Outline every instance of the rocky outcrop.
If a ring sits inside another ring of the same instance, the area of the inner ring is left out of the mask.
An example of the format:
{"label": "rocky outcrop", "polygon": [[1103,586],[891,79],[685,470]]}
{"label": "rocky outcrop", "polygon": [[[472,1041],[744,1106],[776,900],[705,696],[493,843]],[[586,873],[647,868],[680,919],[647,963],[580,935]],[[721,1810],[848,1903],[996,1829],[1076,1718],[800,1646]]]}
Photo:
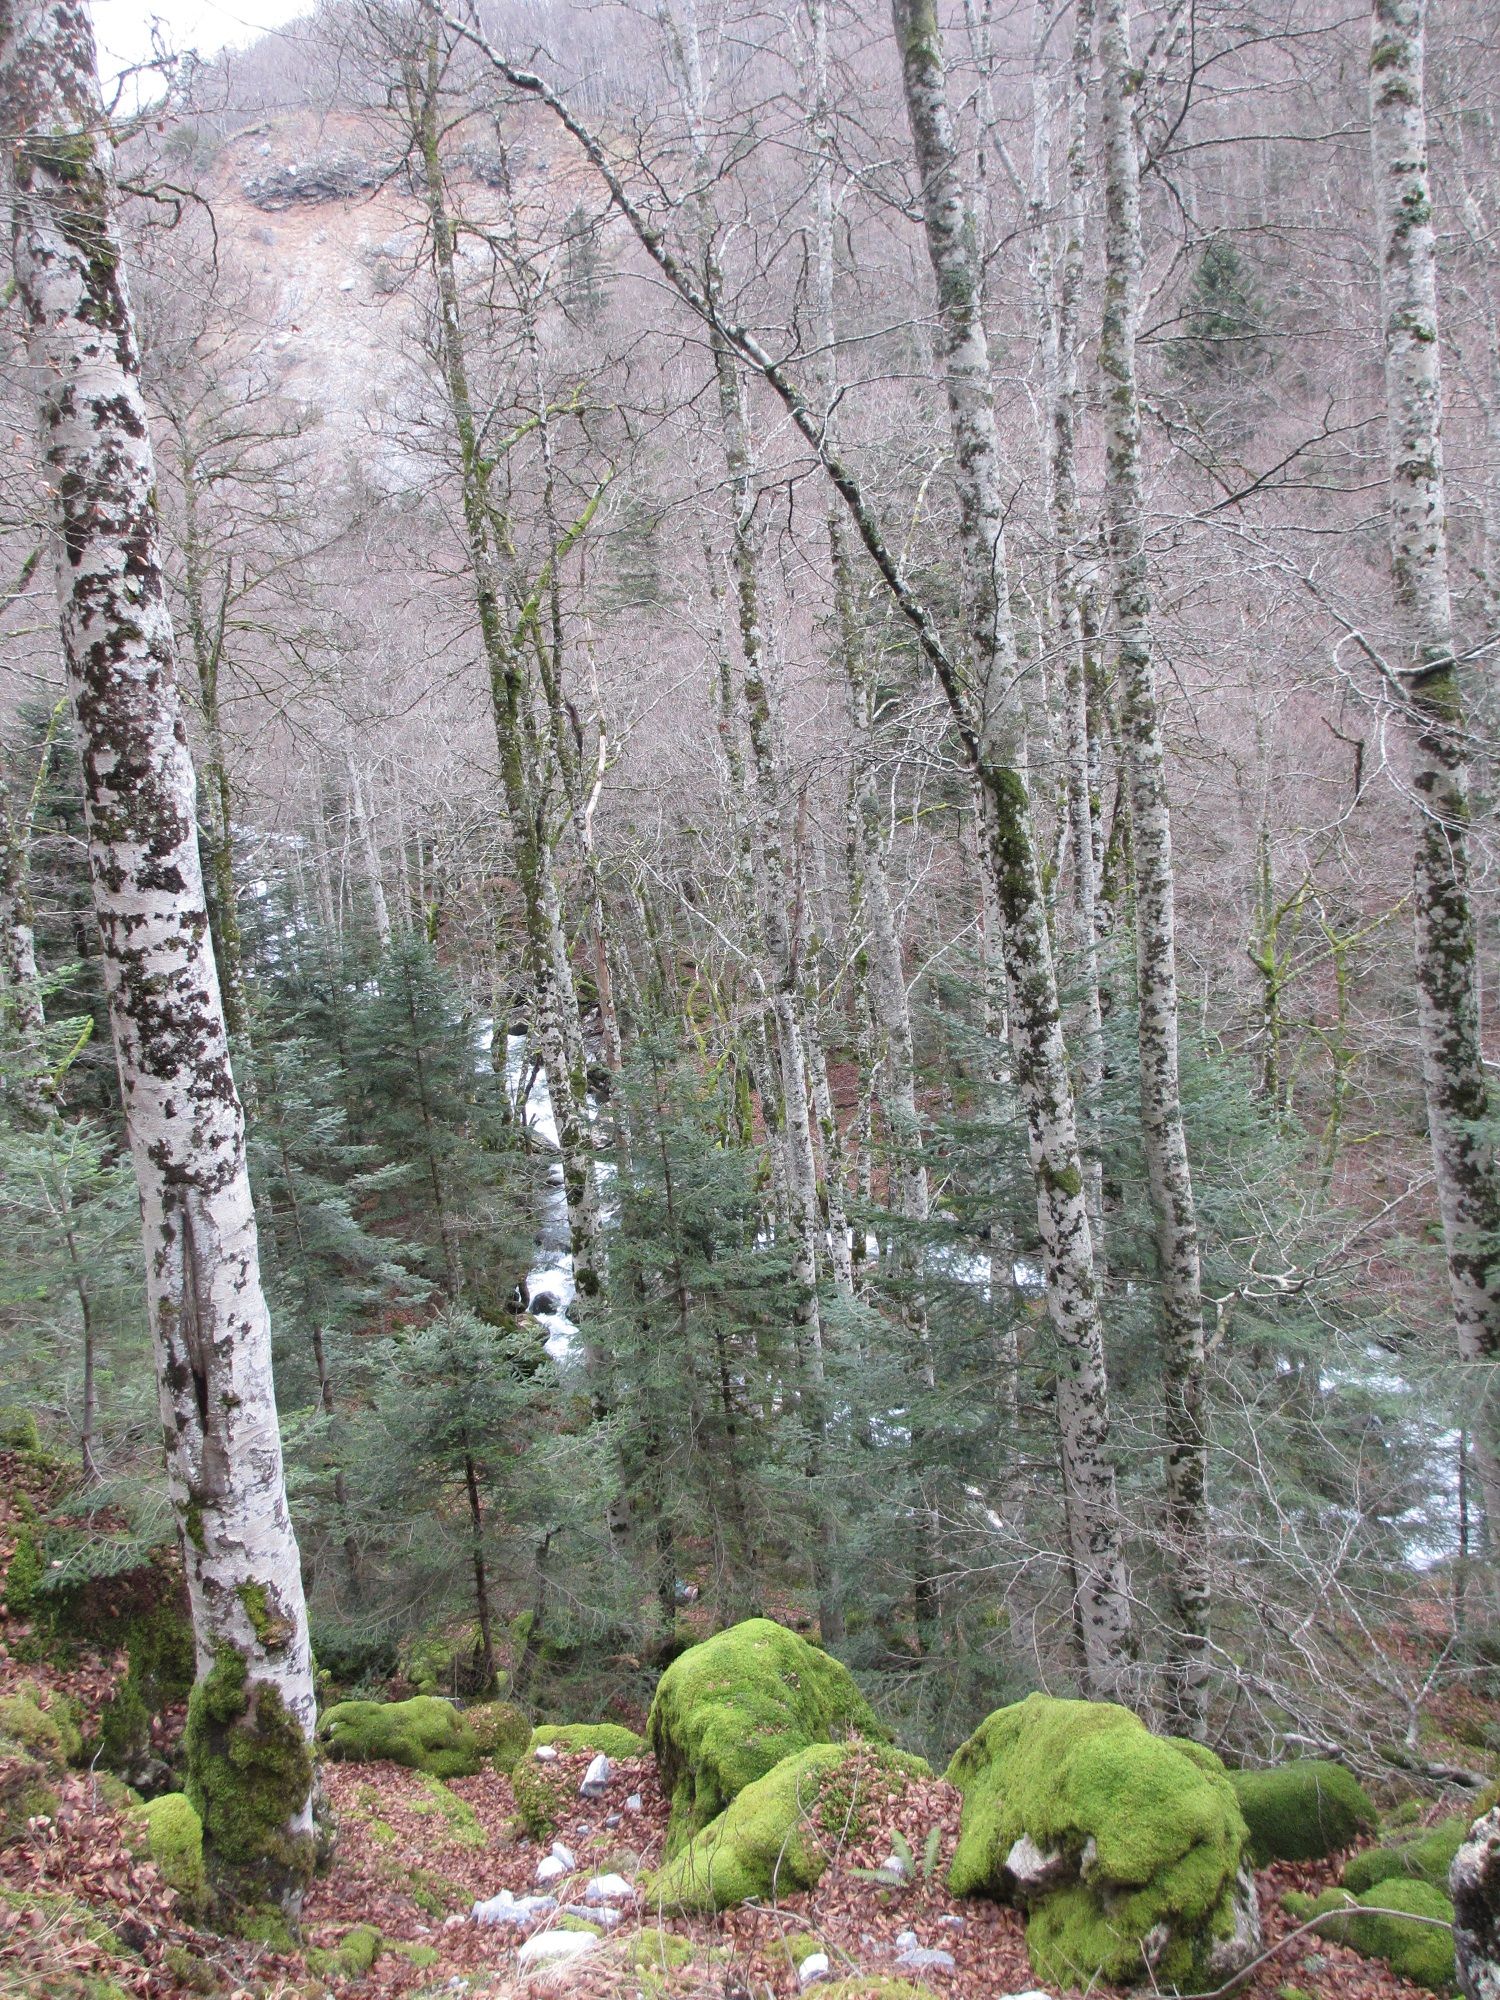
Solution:
{"label": "rocky outcrop", "polygon": [[1500,1807],[1495,1807],[1472,1824],[1469,1835],[1453,1859],[1449,1880],[1454,1912],[1454,1941],[1457,1981],[1466,2000],[1500,2000]]}
{"label": "rocky outcrop", "polygon": [[243,182],[244,197],[254,206],[266,212],[351,200],[383,186],[402,170],[395,159],[373,160],[352,152],[341,150],[273,167]]}

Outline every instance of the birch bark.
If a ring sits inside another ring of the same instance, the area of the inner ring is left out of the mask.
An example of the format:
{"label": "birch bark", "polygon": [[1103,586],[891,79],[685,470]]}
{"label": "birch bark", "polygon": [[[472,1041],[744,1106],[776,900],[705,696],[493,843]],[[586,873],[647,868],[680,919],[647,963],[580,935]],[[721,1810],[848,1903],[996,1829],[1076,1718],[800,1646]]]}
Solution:
{"label": "birch bark", "polygon": [[298,1551],[287,1508],[255,1220],[198,854],[194,776],[173,685],[174,637],[165,598],[139,356],[114,213],[115,187],[87,10],[76,0],[0,8],[0,91],[10,133],[16,275],[39,408],[52,511],[62,640],[81,744],[91,868],[125,1117],[142,1202],[148,1290],[168,1471],[191,1603],[199,1672],[187,1723],[188,1791],[203,1818],[206,1864],[223,1896],[297,1904],[314,1862],[311,1739],[315,1705]]}
{"label": "birch bark", "polygon": [[1475,927],[1468,880],[1468,785],[1465,698],[1453,652],[1441,427],[1442,405],[1436,260],[1424,111],[1424,0],[1373,0],[1370,72],[1371,147],[1381,249],[1381,299],[1387,404],[1392,575],[1404,642],[1404,705],[1415,810],[1414,923],[1422,1069],[1458,1356],[1470,1380],[1465,1401],[1474,1413],[1475,1461],[1492,1537],[1500,1528],[1500,1185],[1494,1148],[1484,1129],[1490,1107],[1477,1020]]}
{"label": "birch bark", "polygon": [[1196,1212],[1181,1108],[1172,831],[1152,640],[1136,354],[1142,264],[1138,149],[1133,119],[1140,79],[1132,56],[1129,0],[1103,0],[1100,22],[1106,167],[1106,278],[1100,361],[1105,380],[1108,435],[1106,493],[1122,712],[1122,736],[1130,790],[1136,946],[1141,1125],[1156,1240],[1162,1331],[1167,1509],[1166,1579],[1171,1619],[1166,1648],[1165,1695],[1169,1723],[1177,1732],[1198,1738],[1204,1733],[1210,1592],[1204,1334]]}
{"label": "birch bark", "polygon": [[949,407],[967,601],[969,662],[978,709],[974,738],[989,853],[999,901],[1017,1084],[1026,1111],[1050,1314],[1064,1353],[1058,1396],[1070,1545],[1077,1572],[1089,1686],[1094,1693],[1117,1692],[1134,1641],[1109,1436],[1107,1377],[1074,1109],[1027,790],[1014,750],[1016,723],[1007,702],[1017,674],[1005,570],[1004,503],[987,340],[948,103],[942,37],[933,0],[893,0],[892,9],[922,196],[925,234],[937,288],[941,354]]}

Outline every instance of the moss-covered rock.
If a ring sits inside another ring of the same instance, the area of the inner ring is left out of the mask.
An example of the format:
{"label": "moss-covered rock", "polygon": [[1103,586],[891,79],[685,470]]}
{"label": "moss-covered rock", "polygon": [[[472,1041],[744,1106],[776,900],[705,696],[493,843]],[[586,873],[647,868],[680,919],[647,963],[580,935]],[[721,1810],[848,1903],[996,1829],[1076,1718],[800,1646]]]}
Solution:
{"label": "moss-covered rock", "polygon": [[473,1735],[478,1753],[499,1771],[508,1772],[525,1752],[532,1739],[531,1725],[524,1713],[513,1704],[500,1701],[472,1705],[463,1711],[463,1720]]}
{"label": "moss-covered rock", "polygon": [[648,1722],[648,1740],[673,1809],[668,1838],[669,1855],[721,1814],[744,1788],[767,1774],[778,1762],[813,1745],[859,1737],[881,1741],[887,1737],[843,1664],[775,1622],[755,1617],[691,1647],[668,1667],[658,1686]]}
{"label": "moss-covered rock", "polygon": [[1252,1955],[1258,1932],[1252,1890],[1241,1870],[1246,1831],[1230,1783],[1211,1753],[1153,1736],[1132,1712],[1112,1704],[1066,1701],[1037,1694],[991,1715],[954,1756],[946,1776],[963,1794],[960,1837],[947,1878],[952,1891],[1020,1902],[1028,1909],[1027,1945],[1040,1979],[1066,1987],[1098,1981],[1215,1985]]}
{"label": "moss-covered rock", "polygon": [[461,1713],[449,1702],[433,1696],[419,1696],[402,1702],[350,1701],[326,1710],[320,1719],[316,1734],[327,1755],[337,1761],[389,1761],[441,1779],[471,1775],[480,1770],[481,1758],[475,1737]]}
{"label": "moss-covered rock", "polygon": [[195,1649],[190,1619],[177,1592],[130,1619],[123,1636],[128,1660],[127,1676],[100,1714],[98,1742],[90,1747],[99,1764],[130,1779],[159,1782],[160,1772],[151,1748],[151,1722],[165,1707],[189,1697],[195,1676]]}
{"label": "moss-covered rock", "polygon": [[511,1774],[511,1785],[517,1816],[527,1832],[535,1839],[549,1839],[577,1799],[576,1766],[570,1768],[555,1762],[537,1762],[529,1756],[520,1759]]}
{"label": "moss-covered rock", "polygon": [[72,1704],[66,1697],[27,1681],[0,1700],[0,1739],[5,1739],[58,1771],[80,1759],[83,1741]]}
{"label": "moss-covered rock", "polygon": [[1239,1770],[1229,1776],[1250,1834],[1252,1860],[1257,1867],[1276,1861],[1318,1860],[1349,1846],[1376,1824],[1375,1808],[1358,1780],[1341,1763],[1306,1758],[1263,1770]]}
{"label": "moss-covered rock", "polygon": [[309,1969],[320,1977],[337,1977],[360,1980],[368,1976],[384,1944],[381,1932],[372,1925],[362,1924],[353,1927],[344,1933],[336,1947],[316,1948],[306,1954]]}
{"label": "moss-covered rock", "polygon": [[272,1685],[251,1681],[246,1660],[228,1645],[222,1647],[209,1674],[192,1689],[184,1738],[188,1798],[202,1822],[204,1860],[211,1891],[231,1907],[293,1904],[310,1881],[318,1858],[315,1832],[301,1829],[313,1784],[312,1750],[299,1725]]}
{"label": "moss-covered rock", "polygon": [[1321,1917],[1328,1919],[1319,1926],[1321,1934],[1352,1947],[1363,1956],[1382,1959],[1400,1976],[1437,1992],[1451,1987],[1456,1973],[1452,1931],[1453,1905],[1442,1892],[1417,1879],[1392,1879],[1378,1883],[1355,1898],[1342,1889],[1329,1889],[1315,1899],[1293,1893],[1283,1899],[1286,1908],[1302,1922]]}
{"label": "moss-covered rock", "polygon": [[857,1833],[862,1800],[885,1802],[886,1794],[913,1778],[930,1777],[929,1767],[921,1760],[883,1745],[816,1743],[783,1760],[766,1775],[744,1787],[725,1810],[664,1865],[647,1886],[650,1899],[664,1908],[704,1912],[736,1906],[753,1897],[769,1901],[816,1885],[838,1844]]}
{"label": "moss-covered rock", "polygon": [[645,1739],[621,1725],[601,1722],[539,1727],[530,1733],[528,1748],[533,1751],[540,1746],[550,1745],[567,1754],[586,1752],[604,1754],[612,1759],[626,1759],[643,1755],[648,1747]]}
{"label": "moss-covered rock", "polygon": [[1451,1865],[1467,1835],[1469,1822],[1466,1818],[1450,1818],[1406,1841],[1366,1849],[1350,1857],[1344,1868],[1342,1878],[1345,1887],[1357,1895],[1383,1881],[1404,1878],[1421,1880],[1445,1892]]}
{"label": "moss-covered rock", "polygon": [[195,1912],[205,1908],[208,1898],[204,1862],[202,1821],[188,1798],[179,1792],[162,1795],[134,1809],[143,1829],[150,1856],[162,1877]]}

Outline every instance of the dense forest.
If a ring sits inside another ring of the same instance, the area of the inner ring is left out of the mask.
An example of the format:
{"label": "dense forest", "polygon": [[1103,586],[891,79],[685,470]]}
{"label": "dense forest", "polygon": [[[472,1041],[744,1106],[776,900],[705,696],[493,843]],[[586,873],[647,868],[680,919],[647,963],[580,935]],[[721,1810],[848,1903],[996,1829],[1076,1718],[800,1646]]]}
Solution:
{"label": "dense forest", "polygon": [[[890,0],[336,0],[247,48],[100,79],[84,0],[0,0],[0,100],[13,257],[0,325],[0,1115],[0,1977],[27,1994],[511,1991],[529,1953],[581,1993],[868,1994],[1099,1990],[1500,1994],[1500,1195],[1490,995],[1500,975],[1500,11],[1487,0]],[[570,1931],[494,1914],[576,1822],[595,1873]],[[450,1838],[450,1873],[371,1927],[396,1851]],[[604,1881],[678,1926],[621,1935]],[[110,1922],[78,1901],[90,1866],[110,1884]]]}

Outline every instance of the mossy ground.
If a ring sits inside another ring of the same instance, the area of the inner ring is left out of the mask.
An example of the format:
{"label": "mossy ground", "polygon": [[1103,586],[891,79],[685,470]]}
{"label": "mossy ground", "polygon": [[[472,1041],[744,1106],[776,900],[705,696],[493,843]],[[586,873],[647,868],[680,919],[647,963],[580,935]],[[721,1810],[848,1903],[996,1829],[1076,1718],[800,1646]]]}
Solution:
{"label": "mossy ground", "polygon": [[350,1701],[327,1709],[319,1720],[316,1736],[326,1755],[336,1760],[357,1762],[388,1761],[443,1779],[471,1775],[481,1767],[481,1753],[474,1733],[454,1704],[434,1696],[418,1696],[402,1702]]}
{"label": "mossy ground", "polygon": [[1332,1761],[1305,1759],[1262,1770],[1241,1770],[1228,1774],[1250,1835],[1251,1858],[1257,1867],[1273,1862],[1319,1860],[1348,1847],[1377,1822],[1374,1806],[1358,1780],[1342,1765]]}
{"label": "mossy ground", "polygon": [[1078,1860],[1091,1841],[1094,1855],[1087,1880],[1074,1880],[1041,1896],[1029,1912],[1026,1943],[1041,1981],[1065,1986],[1139,1977],[1148,1936],[1165,1925],[1169,1941],[1154,1959],[1159,1982],[1188,1982],[1203,1968],[1210,1945],[1233,1928],[1232,1894],[1247,1834],[1228,1780],[1210,1752],[1152,1736],[1131,1712],[1111,1704],[1065,1701],[1034,1695],[990,1716],[954,1756],[946,1776],[964,1795],[961,1838],[947,1877],[956,1894],[1008,1895],[1007,1855],[1024,1834],[1044,1853],[1061,1852]]}
{"label": "mossy ground", "polygon": [[858,1737],[880,1741],[887,1736],[843,1664],[775,1622],[756,1617],[692,1646],[668,1667],[658,1686],[648,1721],[648,1739],[673,1808],[669,1851],[675,1851],[724,1811],[734,1798],[785,1758],[814,1745]]}

